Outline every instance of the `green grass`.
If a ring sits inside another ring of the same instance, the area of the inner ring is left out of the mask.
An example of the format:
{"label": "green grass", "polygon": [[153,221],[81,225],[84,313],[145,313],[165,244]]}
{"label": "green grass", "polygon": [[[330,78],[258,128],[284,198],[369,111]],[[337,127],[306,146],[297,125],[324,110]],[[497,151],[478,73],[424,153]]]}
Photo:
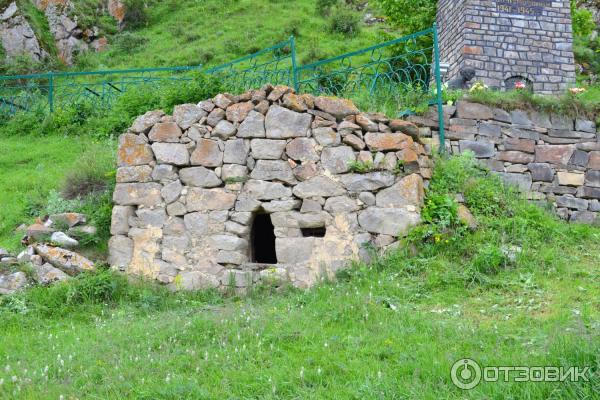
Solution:
{"label": "green grass", "polygon": [[[235,399],[241,398],[290,399],[594,399],[600,388],[598,348],[600,344],[600,306],[598,228],[566,224],[508,191],[466,157],[439,162],[428,195],[429,223],[414,231],[402,247],[369,265],[359,265],[339,275],[337,282],[326,282],[308,292],[289,289],[277,292],[268,287],[258,288],[246,298],[216,296],[215,292],[172,294],[148,284],[127,284],[126,279],[106,272],[82,276],[71,283],[33,290],[1,300],[0,307],[0,397],[29,399],[84,398],[121,399]],[[485,365],[524,365],[591,366],[595,374],[588,383],[482,383],[472,391],[462,391],[451,385],[450,369],[455,360],[470,357]],[[452,196],[456,190],[464,192],[465,200],[479,221],[479,229],[473,233],[457,222],[451,208],[439,208],[429,200],[434,196]],[[513,260],[496,253],[504,246],[521,246],[522,252]]]}

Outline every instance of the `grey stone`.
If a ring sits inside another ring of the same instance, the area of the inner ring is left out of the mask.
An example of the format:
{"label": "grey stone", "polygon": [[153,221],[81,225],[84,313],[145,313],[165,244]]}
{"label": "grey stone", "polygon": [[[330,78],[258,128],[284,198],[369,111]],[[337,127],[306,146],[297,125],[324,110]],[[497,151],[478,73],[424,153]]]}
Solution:
{"label": "grey stone", "polygon": [[162,201],[161,192],[162,186],[157,183],[120,183],[115,185],[115,189],[113,195],[113,201],[118,205],[142,205],[150,207],[160,203]]}
{"label": "grey stone", "polygon": [[152,174],[152,180],[157,181],[170,181],[178,179],[178,171],[176,167],[172,165],[166,164],[159,164],[154,167]]}
{"label": "grey stone", "polygon": [[49,263],[70,275],[75,275],[84,271],[91,271],[95,270],[94,263],[77,253],[64,249],[43,244],[36,244],[34,247],[36,253],[42,257],[44,261]]}
{"label": "grey stone", "polygon": [[587,200],[577,198],[570,194],[566,194],[556,198],[556,202],[558,207],[564,207],[572,209],[583,210],[587,210],[589,203]]}
{"label": "grey stone", "polygon": [[585,177],[585,185],[588,186],[593,187],[600,188],[600,171],[596,170],[590,170],[586,172]]}
{"label": "grey stone", "polygon": [[337,196],[335,197],[331,197],[327,199],[325,205],[324,209],[329,212],[334,214],[337,213],[350,213],[358,210],[359,206],[355,200],[347,196]]}
{"label": "grey stone", "polygon": [[252,213],[248,212],[233,212],[230,217],[231,220],[238,223],[243,225],[247,225],[252,221],[253,217]]}
{"label": "grey stone", "polygon": [[63,232],[54,232],[51,236],[51,241],[59,246],[67,248],[73,248],[79,246],[79,242],[76,240],[70,237],[66,234]]}
{"label": "grey stone", "polygon": [[569,162],[570,165],[573,165],[581,167],[586,167],[588,163],[589,159],[589,153],[584,151],[579,150],[575,150]]}
{"label": "grey stone", "polygon": [[370,192],[361,192],[358,197],[360,201],[362,201],[366,206],[370,206],[375,205],[376,201],[376,198],[374,194]]}
{"label": "grey stone", "polygon": [[255,200],[271,200],[289,197],[292,195],[292,190],[280,183],[251,179],[246,182],[242,190],[242,193]]}
{"label": "grey stone", "polygon": [[421,176],[416,174],[412,174],[403,178],[391,187],[379,191],[376,196],[376,201],[377,207],[384,208],[401,208],[410,205],[417,207],[422,207],[424,200],[424,191],[423,180]]}
{"label": "grey stone", "polygon": [[186,206],[182,203],[178,201],[175,202],[167,205],[166,210],[168,215],[171,216],[183,216],[187,211]]}
{"label": "grey stone", "polygon": [[486,120],[493,119],[494,114],[490,108],[484,105],[475,103],[471,103],[464,101],[458,101],[456,114],[457,118],[468,119],[482,120]]}
{"label": "grey stone", "polygon": [[186,230],[193,236],[201,237],[209,232],[209,219],[208,214],[199,212],[195,212],[184,215],[184,222]]}
{"label": "grey stone", "polygon": [[218,107],[224,110],[232,104],[233,102],[230,95],[226,94],[218,94],[213,98],[212,102]]}
{"label": "grey stone", "polygon": [[136,118],[132,125],[130,129],[132,132],[139,133],[147,133],[155,124],[159,123],[161,119],[165,114],[162,110],[152,110],[154,111],[149,111],[142,115]]}
{"label": "grey stone", "polygon": [[600,219],[597,213],[586,211],[573,211],[569,220],[571,222],[587,224],[597,224]]}
{"label": "grey stone", "polygon": [[126,236],[120,235],[115,235],[117,236],[112,236],[108,243],[109,251],[109,255],[108,262],[110,266],[115,267],[120,269],[124,269],[130,264],[133,253],[134,244],[132,239]]}
{"label": "grey stone", "polygon": [[142,228],[153,227],[162,228],[166,220],[167,216],[164,208],[152,208],[154,209],[146,208],[136,210],[138,222],[138,227]]}
{"label": "grey stone", "polygon": [[174,202],[178,199],[181,194],[183,187],[180,181],[176,180],[164,186],[161,191],[161,194],[166,204],[169,204]]}
{"label": "grey stone", "polygon": [[228,221],[226,222],[225,223],[225,231],[231,233],[232,233],[238,236],[244,236],[250,233],[250,229],[247,225],[243,225],[235,222],[233,221]]}
{"label": "grey stone", "polygon": [[153,171],[152,167],[148,165],[140,165],[142,166],[137,166],[121,167],[117,169],[116,180],[119,183],[144,182],[147,182],[151,180],[151,175]]}
{"label": "grey stone", "polygon": [[236,131],[236,127],[230,122],[225,120],[220,120],[217,124],[212,131],[211,136],[214,136],[224,140],[229,138],[235,135]]}
{"label": "grey stone", "polygon": [[342,183],[347,190],[351,192],[355,192],[374,191],[382,188],[391,186],[395,180],[395,176],[393,173],[386,171],[380,171],[376,172],[372,172],[364,174],[349,174],[340,176]]}
{"label": "grey stone", "polygon": [[213,171],[204,167],[193,167],[181,169],[179,174],[181,180],[185,185],[190,186],[210,188],[220,186],[222,182]]}
{"label": "grey stone", "polygon": [[260,113],[255,111],[251,111],[248,115],[240,125],[237,132],[237,137],[242,138],[263,138],[266,136],[265,125],[265,117]]}
{"label": "grey stone", "polygon": [[248,169],[245,165],[231,164],[227,164],[222,167],[221,177],[225,182],[230,181],[242,181],[246,179],[248,175]]}
{"label": "grey stone", "polygon": [[214,127],[221,121],[225,118],[225,112],[223,109],[219,108],[214,108],[210,113],[207,118],[207,119],[206,123],[212,127]]}
{"label": "grey stone", "polygon": [[310,213],[321,212],[322,208],[321,203],[315,200],[309,199],[305,199],[302,201],[302,205],[300,211],[302,213]]}
{"label": "grey stone", "polygon": [[595,212],[600,212],[600,201],[598,200],[590,200],[589,210]]}
{"label": "grey stone", "polygon": [[533,124],[532,123],[528,116],[526,112],[518,110],[513,110],[515,111],[511,111],[511,115],[512,123],[516,125],[526,126],[530,126]]}
{"label": "grey stone", "polygon": [[532,178],[530,174],[506,173],[499,173],[500,178],[504,181],[505,184],[512,186],[519,190],[519,191],[526,192],[530,191],[532,183]]}
{"label": "grey stone", "polygon": [[588,120],[580,119],[576,119],[575,128],[576,131],[587,132],[592,133],[596,133],[596,126],[595,122]]}
{"label": "grey stone", "polygon": [[62,271],[48,263],[38,266],[34,266],[35,275],[34,277],[36,281],[40,284],[45,285],[49,285],[53,283],[70,279],[70,277]]}
{"label": "grey stone", "polygon": [[315,149],[316,143],[314,139],[310,138],[295,138],[288,143],[286,147],[286,153],[288,157],[294,160],[303,162],[310,161],[318,161],[319,157]]}
{"label": "grey stone", "polygon": [[188,193],[186,200],[186,207],[188,212],[199,211],[226,210],[233,208],[236,200],[236,195],[220,188],[209,189],[190,187]]}
{"label": "grey stone", "polygon": [[553,169],[550,164],[542,163],[531,163],[527,165],[531,173],[532,180],[535,181],[552,182],[554,178],[555,171]]}
{"label": "grey stone", "polygon": [[332,146],[338,146],[341,142],[341,138],[339,132],[335,131],[330,127],[322,127],[320,128],[316,128],[312,130],[312,135],[320,145],[325,147]]}
{"label": "grey stone", "polygon": [[220,234],[222,235],[214,235],[210,237],[211,245],[215,248],[220,250],[237,251],[245,251],[248,247],[248,240],[240,238],[236,236],[230,235]]}
{"label": "grey stone", "polygon": [[129,218],[133,216],[135,212],[135,207],[131,206],[123,206],[115,205],[112,210],[111,229],[111,235],[126,235],[128,232],[130,227],[129,224]]}
{"label": "grey stone", "polygon": [[174,281],[176,284],[171,283],[171,288],[175,290],[183,290],[187,291],[204,290],[218,287],[220,284],[219,280],[214,275],[198,271],[186,271],[180,273]]}
{"label": "grey stone", "polygon": [[315,238],[311,237],[305,238],[276,238],[276,248],[277,262],[285,264],[296,264],[309,261],[312,255],[314,247]]}
{"label": "grey stone", "polygon": [[286,140],[259,139],[253,139],[251,142],[251,149],[253,158],[258,159],[267,159],[276,160],[281,158],[284,150],[286,146]]}
{"label": "grey stone", "polygon": [[366,147],[366,143],[361,139],[357,136],[353,134],[347,134],[343,139],[343,143],[350,145],[353,149],[358,151],[362,150]]}
{"label": "grey stone", "polygon": [[600,199],[600,188],[597,188],[585,186],[581,189],[582,193],[580,197],[596,199]]}
{"label": "grey stone", "polygon": [[244,139],[235,139],[233,140],[229,140],[225,142],[225,146],[223,162],[230,164],[236,164],[245,165],[249,150],[249,147]]}
{"label": "grey stone", "polygon": [[252,171],[250,175],[252,179],[272,181],[279,181],[294,185],[297,182],[295,178],[289,163],[282,160],[258,160],[255,167]]}
{"label": "grey stone", "polygon": [[418,213],[396,208],[381,208],[371,207],[359,213],[358,220],[360,226],[368,232],[396,236],[403,236],[407,234],[410,228],[416,225],[420,222],[420,217]]}
{"label": "grey stone", "polygon": [[159,163],[171,164],[179,166],[188,164],[190,160],[189,153],[185,145],[177,143],[152,143],[152,149],[156,158]]}
{"label": "grey stone", "polygon": [[353,149],[348,146],[340,146],[338,147],[327,147],[322,150],[321,157],[321,161],[323,168],[324,168],[335,174],[341,174],[350,171],[350,163],[355,161],[356,159]]}
{"label": "grey stone", "polygon": [[189,129],[193,124],[197,122],[203,117],[207,116],[207,112],[197,105],[193,104],[183,104],[174,107],[173,113],[173,117],[176,123],[184,130]]}
{"label": "grey stone", "polygon": [[269,213],[281,212],[290,211],[296,209],[300,207],[300,200],[294,199],[288,200],[276,200],[261,204],[264,210]]}
{"label": "grey stone", "polygon": [[469,150],[473,152],[477,158],[488,158],[494,156],[495,152],[495,147],[494,143],[486,141],[460,140],[459,142],[460,152],[463,152]]}
{"label": "grey stone", "polygon": [[27,277],[24,272],[19,271],[11,274],[5,275],[0,275],[0,295],[9,295],[14,293],[24,288],[27,284]]}
{"label": "grey stone", "polygon": [[312,119],[310,114],[295,112],[277,105],[272,105],[267,114],[265,122],[266,130],[266,138],[281,139],[307,136]]}
{"label": "grey stone", "polygon": [[244,254],[239,252],[233,251],[222,250],[218,252],[216,260],[218,263],[228,265],[226,264],[236,265],[240,265],[248,261],[248,257]]}
{"label": "grey stone", "polygon": [[195,149],[191,156],[191,165],[201,165],[207,167],[217,167],[222,165],[223,159],[223,151],[220,149],[218,141],[207,139],[199,140]]}
{"label": "grey stone", "polygon": [[320,175],[316,176],[298,184],[293,189],[293,194],[299,198],[318,197],[330,197],[343,195],[345,191],[339,183],[327,177]]}

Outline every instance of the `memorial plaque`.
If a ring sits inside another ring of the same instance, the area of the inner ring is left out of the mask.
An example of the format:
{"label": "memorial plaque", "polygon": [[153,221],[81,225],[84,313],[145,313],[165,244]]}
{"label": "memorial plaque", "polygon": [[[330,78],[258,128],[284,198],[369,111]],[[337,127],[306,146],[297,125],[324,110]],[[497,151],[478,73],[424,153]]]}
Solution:
{"label": "memorial plaque", "polygon": [[543,14],[544,8],[552,6],[552,0],[499,0],[496,2],[497,10],[501,13],[524,15],[539,16]]}

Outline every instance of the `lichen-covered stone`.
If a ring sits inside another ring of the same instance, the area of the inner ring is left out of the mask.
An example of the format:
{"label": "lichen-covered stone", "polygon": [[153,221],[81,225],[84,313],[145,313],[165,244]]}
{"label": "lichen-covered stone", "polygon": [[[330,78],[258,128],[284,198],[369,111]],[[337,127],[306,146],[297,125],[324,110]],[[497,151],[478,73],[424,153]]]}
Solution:
{"label": "lichen-covered stone", "polygon": [[266,137],[272,139],[282,139],[307,136],[312,119],[311,115],[302,113],[298,113],[276,105],[270,107],[265,120],[266,132]]}

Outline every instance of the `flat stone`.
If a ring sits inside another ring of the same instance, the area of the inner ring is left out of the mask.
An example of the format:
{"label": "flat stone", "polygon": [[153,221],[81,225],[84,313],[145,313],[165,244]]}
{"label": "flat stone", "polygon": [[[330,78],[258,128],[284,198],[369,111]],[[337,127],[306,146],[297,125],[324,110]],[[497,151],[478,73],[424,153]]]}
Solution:
{"label": "flat stone", "polygon": [[569,162],[570,166],[571,165],[582,167],[586,167],[588,165],[589,159],[589,153],[581,150],[575,150]]}
{"label": "flat stone", "polygon": [[499,138],[502,136],[502,130],[500,126],[494,123],[482,122],[481,122],[478,127],[478,134],[482,136],[490,137]]}
{"label": "flat stone", "polygon": [[162,228],[167,218],[167,215],[164,208],[161,207],[157,208],[141,208],[136,211],[137,219],[137,227],[142,228],[154,227],[158,228]]}
{"label": "flat stone", "polygon": [[400,132],[410,136],[416,140],[420,137],[420,133],[419,129],[415,124],[411,122],[398,119],[394,119],[389,122],[390,129],[394,132]]}
{"label": "flat stone", "polygon": [[175,166],[166,164],[158,164],[153,168],[151,178],[155,181],[172,181],[178,179],[178,170]]}
{"label": "flat stone", "polygon": [[572,118],[566,115],[558,114],[552,114],[551,117],[552,128],[559,130],[573,130],[574,126],[574,122]]}
{"label": "flat stone", "polygon": [[477,158],[487,158],[492,157],[495,153],[495,147],[494,143],[486,141],[463,140],[459,140],[459,147],[461,153],[468,150],[473,152]]}
{"label": "flat stone", "polygon": [[252,110],[253,112],[254,104],[250,101],[248,102],[243,102],[231,105],[226,110],[226,118],[233,123],[240,123],[245,120],[245,119]]}
{"label": "flat stone", "polygon": [[312,117],[310,114],[302,113],[298,113],[277,105],[272,105],[269,110],[265,119],[266,135],[267,138],[276,139],[284,139],[298,137],[306,137],[312,121]]}
{"label": "flat stone", "polygon": [[5,275],[0,275],[0,295],[9,295],[14,293],[24,288],[27,284],[27,275],[23,272],[19,271],[11,274]]}
{"label": "flat stone", "polygon": [[567,165],[575,149],[575,145],[537,145],[535,151],[535,159],[536,163],[546,162],[557,165]]}
{"label": "flat stone", "polygon": [[265,212],[269,213],[282,212],[294,210],[299,208],[301,204],[301,201],[297,199],[293,199],[289,200],[275,200],[261,204]]}
{"label": "flat stone", "polygon": [[286,153],[288,157],[294,160],[303,162],[310,161],[318,161],[319,157],[315,149],[316,143],[314,139],[310,138],[295,138],[288,143],[286,147]]}
{"label": "flat stone", "polygon": [[178,199],[181,194],[183,187],[180,181],[176,180],[164,186],[162,190],[161,189],[161,194],[166,204],[169,204],[174,202]]}
{"label": "flat stone", "polygon": [[503,161],[520,164],[524,164],[533,163],[535,160],[535,155],[527,153],[518,151],[504,151],[498,153],[498,160]]}
{"label": "flat stone", "polygon": [[315,238],[311,237],[304,238],[276,238],[276,248],[277,262],[285,264],[296,264],[309,261],[312,256],[314,246]]}
{"label": "flat stone", "polygon": [[591,151],[588,164],[588,168],[595,170],[600,170],[600,151]]}
{"label": "flat stone", "polygon": [[149,207],[158,204],[162,201],[161,192],[162,186],[157,183],[117,183],[113,195],[113,202],[118,205],[128,206],[129,205],[143,205]]}
{"label": "flat stone", "polygon": [[119,137],[118,166],[122,167],[125,166],[132,166],[150,164],[154,159],[154,155],[151,148],[141,136],[130,134],[124,134]]}
{"label": "flat stone", "polygon": [[376,204],[376,198],[374,194],[370,192],[361,192],[358,197],[360,201],[361,201],[367,206],[372,206]]}
{"label": "flat stone", "polygon": [[321,157],[321,163],[323,168],[335,174],[341,174],[350,171],[350,163],[355,161],[356,157],[352,148],[348,146],[339,146],[337,147],[327,147],[322,150]]}
{"label": "flat stone", "polygon": [[353,134],[347,134],[343,139],[344,143],[351,146],[354,150],[360,151],[364,149],[366,145],[366,143],[361,139],[357,136]]}
{"label": "flat stone", "polygon": [[323,171],[318,164],[314,162],[309,162],[296,166],[293,170],[294,175],[298,180],[303,181],[307,180],[321,173]]}
{"label": "flat stone", "polygon": [[330,197],[343,195],[345,192],[342,186],[337,182],[327,177],[320,175],[316,176],[298,184],[293,189],[293,194],[299,198],[318,197]]}
{"label": "flat stone", "polygon": [[225,181],[237,180],[242,181],[248,177],[248,169],[245,165],[231,164],[227,164],[222,167],[221,178]]}
{"label": "flat stone", "polygon": [[111,229],[110,231],[112,235],[126,235],[128,232],[130,227],[129,224],[129,218],[133,216],[135,212],[135,207],[131,206],[123,206],[115,205],[112,210]]}
{"label": "flat stone", "polygon": [[534,153],[535,151],[536,144],[535,140],[524,139],[514,138],[503,138],[503,142],[506,151],[519,151],[529,153]]}
{"label": "flat stone", "polygon": [[210,289],[220,287],[220,282],[214,275],[198,271],[183,271],[175,279],[176,284],[170,284],[173,290],[193,291]]}
{"label": "flat stone", "polygon": [[341,142],[341,138],[340,133],[336,131],[330,127],[319,127],[321,128],[316,128],[312,130],[312,135],[319,144],[324,147],[333,146],[338,146]]}
{"label": "flat stone", "polygon": [[214,235],[210,237],[212,247],[220,250],[237,251],[242,251],[248,249],[248,241],[233,235],[228,235],[222,234],[220,235]]}
{"label": "flat stone", "polygon": [[415,226],[420,223],[420,216],[418,213],[398,208],[383,208],[371,207],[359,213],[358,218],[359,223],[362,228],[371,233],[375,233],[396,236],[405,236],[411,227]]}
{"label": "flat stone", "polygon": [[225,148],[224,153],[223,162],[229,164],[236,164],[245,165],[248,155],[249,149],[248,145],[244,139],[235,139],[233,140],[229,140],[225,142]]}
{"label": "flat stone", "polygon": [[370,119],[368,115],[363,113],[359,113],[361,114],[357,114],[355,118],[356,124],[360,126],[364,131],[371,132],[377,132],[379,129],[378,123]]}
{"label": "flat stone", "polygon": [[62,271],[48,263],[46,263],[40,266],[34,266],[35,277],[34,277],[37,282],[42,285],[49,285],[53,283],[62,281],[70,279],[70,277]]}
{"label": "flat stone", "polygon": [[294,184],[297,182],[295,178],[289,163],[287,161],[279,160],[258,160],[255,167],[251,172],[250,177],[257,180],[276,181],[281,181],[290,184]]}
{"label": "flat stone", "polygon": [[188,193],[186,200],[186,207],[188,212],[200,211],[223,210],[228,210],[233,208],[236,200],[236,195],[219,188],[211,189],[198,188],[190,187]]}
{"label": "flat stone", "polygon": [[371,151],[378,151],[401,150],[410,147],[413,143],[413,139],[409,136],[402,133],[378,133],[370,132],[365,135],[364,140]]}
{"label": "flat stone", "polygon": [[197,144],[197,146],[191,156],[191,161],[190,159],[192,165],[201,165],[207,167],[217,167],[222,165],[223,161],[223,151],[220,150],[218,141],[207,139],[201,139]]}
{"label": "flat stone", "polygon": [[52,243],[57,244],[55,245],[67,248],[73,248],[79,246],[79,242],[76,240],[70,237],[66,234],[63,232],[53,232],[50,239]]}
{"label": "flat stone", "polygon": [[556,197],[556,203],[558,207],[564,207],[572,209],[583,210],[588,210],[589,201],[584,199],[577,198],[569,194],[564,195]]}
{"label": "flat stone", "polygon": [[240,265],[246,263],[248,260],[248,256],[242,253],[234,251],[221,250],[217,253],[217,257],[216,259],[217,263],[225,265]]}
{"label": "flat stone", "polygon": [[338,121],[344,119],[346,116],[358,114],[360,112],[351,100],[337,98],[335,97],[320,96],[315,98],[315,106],[319,109],[326,113],[333,115]]}
{"label": "flat stone", "polygon": [[57,247],[50,246],[43,244],[36,244],[34,247],[36,253],[42,257],[44,261],[50,263],[55,267],[70,275],[75,275],[84,271],[91,271],[95,270],[94,264],[86,258],[74,252]]}
{"label": "flat stone", "polygon": [[586,211],[573,211],[569,220],[569,221],[574,223],[593,224],[597,224],[600,219],[597,213]]}
{"label": "flat stone", "polygon": [[251,179],[246,182],[243,187],[242,192],[253,199],[260,200],[271,200],[289,197],[292,195],[292,190],[280,183],[263,181],[264,180],[257,180]]}
{"label": "flat stone", "polygon": [[585,184],[586,186],[595,187],[600,187],[600,171],[593,170],[589,170],[585,175]]}
{"label": "flat stone", "polygon": [[600,199],[600,188],[584,186],[582,189],[582,192],[581,197],[586,198],[596,199]]}
{"label": "flat stone", "polygon": [[162,123],[158,123],[151,128],[149,135],[149,139],[154,142],[179,142],[179,138],[182,136],[182,132],[179,126],[174,122],[166,122]]}
{"label": "flat stone", "polygon": [[121,167],[117,169],[116,176],[116,182],[120,183],[143,182],[148,182],[152,180],[152,177],[151,177],[153,170],[149,165],[141,165],[135,166]]}
{"label": "flat stone", "polygon": [[293,93],[287,93],[283,98],[283,104],[285,107],[297,112],[305,112],[307,109],[307,105],[302,97]]}
{"label": "flat stone", "polygon": [[517,189],[522,192],[529,192],[531,189],[532,179],[530,174],[508,173],[499,173],[500,178],[504,181],[505,184],[513,187]]}
{"label": "flat stone", "polygon": [[494,114],[490,108],[484,105],[480,104],[463,101],[458,101],[456,107],[457,105],[456,117],[466,119],[485,120],[489,120],[494,118]]}
{"label": "flat stone", "polygon": [[558,171],[560,172],[557,172],[558,182],[560,185],[571,186],[581,186],[584,184],[585,176],[583,173]]}
{"label": "flat stone", "polygon": [[596,126],[595,122],[590,120],[581,119],[577,118],[575,124],[575,130],[583,132],[596,133]]}
{"label": "flat stone", "polygon": [[237,132],[237,138],[263,138],[266,136],[265,125],[265,117],[261,113],[254,111],[250,111],[247,116],[244,120],[240,125]]}
{"label": "flat stone", "polygon": [[393,173],[385,171],[380,171],[376,172],[372,172],[364,174],[352,174],[342,175],[340,178],[342,183],[347,190],[351,192],[356,192],[373,191],[393,185],[395,180],[395,176]]}
{"label": "flat stone", "polygon": [[176,123],[181,129],[186,130],[190,128],[194,124],[198,122],[202,118],[208,115],[207,111],[198,105],[194,104],[182,104],[174,107],[173,113],[173,117]]}
{"label": "flat stone", "polygon": [[109,252],[109,256],[108,261],[109,265],[120,269],[124,269],[128,266],[131,261],[133,250],[134,245],[133,240],[126,236],[120,235],[112,236],[108,243]]}
{"label": "flat stone", "polygon": [[217,137],[221,139],[225,140],[235,135],[236,131],[236,127],[230,122],[225,120],[220,120],[211,132],[211,136]]}
{"label": "flat stone", "polygon": [[251,150],[253,158],[258,159],[263,159],[276,160],[281,158],[284,150],[286,146],[286,140],[259,139],[253,139],[251,142]]}
{"label": "flat stone", "polygon": [[359,210],[359,206],[355,200],[347,196],[337,196],[335,197],[331,197],[327,199],[324,208],[327,211],[334,214],[339,213],[349,213],[354,212]]}
{"label": "flat stone", "polygon": [[410,205],[417,207],[422,207],[424,200],[424,191],[423,180],[421,176],[417,174],[412,174],[401,179],[399,182],[388,188],[384,189],[377,193],[376,198],[376,206],[382,208],[401,208]]}
{"label": "flat stone", "polygon": [[171,164],[179,166],[189,164],[190,158],[187,148],[184,144],[174,143],[152,143],[152,150],[154,153],[158,163]]}
{"label": "flat stone", "polygon": [[147,133],[155,124],[159,123],[162,118],[165,114],[162,110],[155,110],[147,112],[141,116],[137,117],[133,123],[130,129],[133,132],[138,133]]}
{"label": "flat stone", "polygon": [[57,214],[50,214],[49,219],[55,224],[57,223],[67,225],[69,228],[78,225],[85,224],[87,220],[86,215],[79,213],[61,213]]}
{"label": "flat stone", "polygon": [[550,164],[542,163],[531,163],[527,165],[531,173],[532,180],[535,181],[552,182],[554,178],[555,171]]}
{"label": "flat stone", "polygon": [[179,174],[181,180],[185,185],[198,187],[211,188],[220,186],[222,182],[213,171],[204,167],[193,167],[181,169]]}
{"label": "flat stone", "polygon": [[514,110],[510,113],[511,115],[512,123],[516,125],[525,126],[529,126],[533,125],[527,113],[523,111],[519,110]]}

